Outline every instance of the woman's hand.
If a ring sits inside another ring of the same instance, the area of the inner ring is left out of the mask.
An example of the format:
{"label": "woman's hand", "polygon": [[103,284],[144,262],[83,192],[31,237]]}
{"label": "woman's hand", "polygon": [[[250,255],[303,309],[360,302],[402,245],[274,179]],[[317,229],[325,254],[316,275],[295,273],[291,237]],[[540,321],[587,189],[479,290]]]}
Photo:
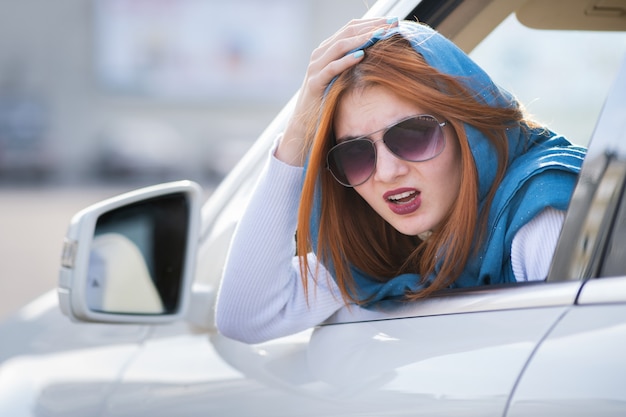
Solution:
{"label": "woman's hand", "polygon": [[281,141],[274,155],[283,162],[296,166],[302,166],[304,161],[306,127],[311,115],[317,114],[317,108],[329,83],[341,73],[361,61],[364,55],[362,50],[346,56],[349,51],[356,49],[370,39],[377,31],[397,25],[397,19],[376,18],[370,19],[354,20],[350,22],[325,41],[313,51],[305,77],[292,115],[288,123]]}

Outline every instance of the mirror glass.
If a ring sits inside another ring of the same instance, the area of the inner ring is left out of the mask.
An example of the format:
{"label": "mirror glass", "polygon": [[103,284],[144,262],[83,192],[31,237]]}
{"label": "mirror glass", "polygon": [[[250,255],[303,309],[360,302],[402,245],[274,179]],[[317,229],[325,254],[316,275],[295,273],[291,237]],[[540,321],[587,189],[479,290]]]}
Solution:
{"label": "mirror glass", "polygon": [[86,294],[87,305],[93,311],[129,314],[172,314],[178,311],[180,302],[189,218],[189,203],[184,193],[175,193],[134,203],[106,212],[98,217],[90,250]]}

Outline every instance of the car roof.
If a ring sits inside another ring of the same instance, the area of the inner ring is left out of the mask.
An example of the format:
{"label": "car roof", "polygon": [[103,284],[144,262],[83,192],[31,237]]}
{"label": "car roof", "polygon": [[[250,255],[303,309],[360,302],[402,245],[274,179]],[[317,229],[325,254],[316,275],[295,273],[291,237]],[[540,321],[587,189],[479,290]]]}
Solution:
{"label": "car roof", "polygon": [[425,0],[418,3],[406,17],[415,18],[430,25],[449,38],[468,53],[479,43],[503,20],[512,13],[516,14],[519,21],[530,28],[542,29],[609,31],[626,31],[626,2],[599,0],[592,1],[586,0],[528,0],[524,1],[496,0],[487,1],[475,0],[460,1],[456,0]]}

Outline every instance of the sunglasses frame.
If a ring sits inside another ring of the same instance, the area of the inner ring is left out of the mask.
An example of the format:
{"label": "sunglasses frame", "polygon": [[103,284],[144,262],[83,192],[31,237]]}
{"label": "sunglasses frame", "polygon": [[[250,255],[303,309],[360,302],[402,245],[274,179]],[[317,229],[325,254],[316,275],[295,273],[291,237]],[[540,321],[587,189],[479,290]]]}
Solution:
{"label": "sunglasses frame", "polygon": [[[406,117],[388,126],[368,134],[347,140],[339,143],[335,143],[328,151],[326,157],[326,167],[336,181],[344,187],[352,188],[363,184],[369,180],[376,170],[377,158],[377,149],[375,145],[378,142],[383,141],[389,152],[399,159],[408,162],[424,162],[433,159],[441,154],[445,148],[446,140],[443,128],[447,125],[447,121],[440,122],[436,117],[429,114],[419,114]],[[387,132],[400,124],[412,119],[418,119],[421,118],[428,118],[433,120],[439,128],[441,132],[443,143],[443,145],[439,151],[433,155],[427,158],[418,160],[412,160],[404,158],[398,155],[391,150],[384,141],[384,137]],[[367,178],[357,184],[347,184],[340,180],[331,169],[330,158],[331,153],[338,147],[345,144],[365,140],[371,143],[374,153],[374,166]],[[369,137],[383,131],[381,139],[373,140]]]}

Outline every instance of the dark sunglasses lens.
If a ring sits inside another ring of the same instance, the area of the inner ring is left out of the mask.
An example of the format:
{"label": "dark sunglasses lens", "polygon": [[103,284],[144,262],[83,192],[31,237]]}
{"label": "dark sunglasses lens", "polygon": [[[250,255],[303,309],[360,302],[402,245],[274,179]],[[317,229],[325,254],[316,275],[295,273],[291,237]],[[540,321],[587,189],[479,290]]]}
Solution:
{"label": "dark sunglasses lens", "polygon": [[331,171],[337,180],[343,184],[353,186],[358,185],[366,181],[374,170],[376,157],[373,143],[366,139],[356,139],[341,143],[333,148],[328,155],[328,164]]}
{"label": "dark sunglasses lens", "polygon": [[437,120],[429,116],[419,116],[401,122],[387,131],[384,136],[384,141],[389,150],[399,157],[406,160],[415,162],[428,160],[436,156],[443,150],[444,142],[442,130]]}

